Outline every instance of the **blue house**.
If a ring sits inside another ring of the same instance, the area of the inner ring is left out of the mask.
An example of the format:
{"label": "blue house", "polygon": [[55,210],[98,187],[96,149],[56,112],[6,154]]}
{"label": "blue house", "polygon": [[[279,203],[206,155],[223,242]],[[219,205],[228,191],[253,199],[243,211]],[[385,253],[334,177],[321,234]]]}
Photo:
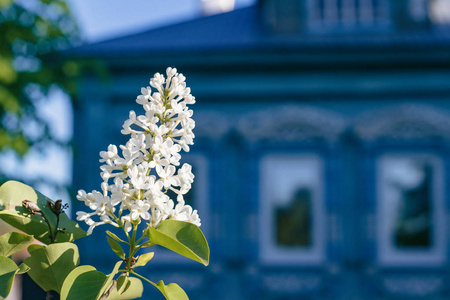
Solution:
{"label": "blue house", "polygon": [[[193,107],[196,141],[190,152],[182,156],[192,165],[196,178],[190,200],[202,217],[202,226],[211,247],[211,265],[205,268],[161,249],[147,269],[149,278],[179,283],[192,299],[441,299],[448,297],[449,209],[450,117],[450,55],[449,2],[444,0],[262,0],[253,6],[81,47],[73,52],[73,56],[101,59],[112,72],[108,85],[93,76],[85,76],[75,108],[75,140],[74,189],[98,190],[100,183],[98,153],[111,144],[122,144],[126,141],[119,131],[130,109],[136,109],[135,98],[153,74],[172,66],[185,75],[197,102]],[[109,273],[115,258],[100,230],[81,242],[83,262]],[[147,287],[145,292],[148,299],[158,293]]]}

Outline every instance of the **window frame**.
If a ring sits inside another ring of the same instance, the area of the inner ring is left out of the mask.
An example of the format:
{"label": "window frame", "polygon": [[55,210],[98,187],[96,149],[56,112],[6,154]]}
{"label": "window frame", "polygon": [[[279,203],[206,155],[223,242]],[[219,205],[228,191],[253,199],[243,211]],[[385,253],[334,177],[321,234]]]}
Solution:
{"label": "window frame", "polygon": [[[376,225],[377,249],[377,263],[386,267],[404,267],[408,266],[421,267],[440,266],[446,262],[447,245],[446,228],[445,182],[445,164],[443,158],[437,154],[429,151],[413,152],[384,151],[376,157],[376,172],[375,176],[376,184],[375,210],[377,227]],[[388,208],[387,201],[387,191],[383,186],[386,182],[386,170],[383,172],[383,159],[385,167],[389,165],[389,159],[400,159],[406,158],[429,162],[433,167],[431,217],[434,227],[432,234],[432,245],[430,249],[402,249],[395,246],[392,240],[392,230],[393,222],[386,218]]]}
{"label": "window frame", "polygon": [[[326,221],[325,200],[326,194],[325,185],[326,181],[325,172],[325,159],[315,152],[287,153],[270,152],[261,156],[259,160],[259,193],[258,234],[259,262],[263,265],[301,265],[312,266],[322,264],[326,259]],[[317,171],[314,187],[316,191],[311,199],[312,213],[312,245],[304,247],[283,247],[277,245],[274,237],[276,233],[276,225],[273,210],[276,206],[276,202],[270,199],[270,188],[273,181],[270,175],[271,171],[269,169],[273,167],[269,159],[280,159],[286,161],[283,163],[296,162],[301,166],[305,161],[314,162]]]}

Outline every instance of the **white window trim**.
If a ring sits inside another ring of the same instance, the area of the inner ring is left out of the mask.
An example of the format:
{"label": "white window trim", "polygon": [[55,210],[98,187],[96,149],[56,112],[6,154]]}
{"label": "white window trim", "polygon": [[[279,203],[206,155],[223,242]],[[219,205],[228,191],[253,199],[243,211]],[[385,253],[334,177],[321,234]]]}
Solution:
{"label": "white window trim", "polygon": [[[380,265],[389,267],[420,266],[439,266],[446,262],[446,230],[444,193],[444,164],[441,158],[436,155],[428,153],[385,153],[378,157],[376,166],[377,186],[376,196],[377,227],[377,260]],[[433,180],[432,217],[434,228],[432,235],[432,240],[435,244],[429,249],[400,249],[394,246],[392,242],[392,235],[393,217],[389,214],[392,210],[388,202],[389,196],[389,191],[382,186],[387,179],[382,164],[387,165],[387,160],[394,158],[410,158],[414,159],[425,160],[432,164],[433,168]]]}
{"label": "white window trim", "polygon": [[[270,265],[319,265],[325,261],[326,237],[326,232],[324,200],[325,196],[324,185],[325,180],[324,175],[324,162],[322,158],[314,153],[294,154],[267,154],[261,158],[259,166],[259,230],[258,234],[259,240],[259,260],[261,264]],[[274,170],[277,166],[277,162],[281,171],[287,165],[297,166],[301,168],[307,164],[316,168],[316,177],[310,185],[315,192],[312,201],[312,245],[308,247],[284,247],[277,245],[274,240],[275,234],[275,223],[273,211],[275,204],[272,196],[276,191],[272,189],[276,182],[273,178]]]}

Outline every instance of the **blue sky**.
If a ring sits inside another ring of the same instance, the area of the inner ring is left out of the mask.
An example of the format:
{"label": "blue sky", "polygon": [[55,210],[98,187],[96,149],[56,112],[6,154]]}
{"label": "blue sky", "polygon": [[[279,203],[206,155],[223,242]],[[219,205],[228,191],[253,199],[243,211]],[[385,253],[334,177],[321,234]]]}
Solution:
{"label": "blue sky", "polygon": [[[98,41],[143,30],[162,26],[199,17],[201,14],[201,0],[129,0],[125,1],[111,0],[66,0],[68,1],[74,15],[78,22],[84,38],[88,41]],[[256,0],[235,0],[235,7],[238,8],[253,4]]]}

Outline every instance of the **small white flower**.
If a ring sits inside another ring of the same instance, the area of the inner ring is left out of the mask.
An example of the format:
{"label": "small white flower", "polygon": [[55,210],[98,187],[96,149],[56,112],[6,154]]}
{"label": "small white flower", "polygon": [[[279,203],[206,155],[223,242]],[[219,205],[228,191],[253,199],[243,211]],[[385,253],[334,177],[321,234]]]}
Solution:
{"label": "small white flower", "polygon": [[132,225],[130,217],[130,215],[126,215],[128,216],[123,216],[121,219],[124,224],[124,228],[126,232],[130,232],[132,229]]}
{"label": "small white flower", "polygon": [[174,176],[176,169],[173,165],[169,165],[165,167],[164,168],[157,165],[156,169],[161,181],[162,181],[164,188],[168,189],[171,186],[179,186],[180,184],[179,179],[175,176]]}
{"label": "small white flower", "polygon": [[109,165],[112,165],[113,161],[118,157],[117,147],[116,146],[111,144],[111,145],[108,146],[108,151],[101,151],[100,154],[101,157],[100,162],[105,162]]}
{"label": "small white flower", "polygon": [[142,151],[147,148],[146,147],[145,139],[146,141],[145,134],[140,133],[133,136],[132,137],[127,144],[127,148],[129,149],[131,154],[135,154],[140,151]]}
{"label": "small white flower", "polygon": [[148,211],[150,208],[150,204],[141,200],[137,200],[135,203],[135,204],[132,205],[130,215],[132,220],[134,221],[140,218],[144,219],[145,220],[149,220],[150,218],[150,214]]}
{"label": "small white flower", "polygon": [[147,104],[149,99],[151,96],[151,88],[149,87],[145,88],[141,88],[141,95],[138,96],[136,102],[141,105],[143,105]]}
{"label": "small white flower", "polygon": [[76,211],[77,217],[75,218],[79,221],[87,221],[85,220],[90,219],[91,214],[85,213],[87,212],[78,211],[77,213]]}

